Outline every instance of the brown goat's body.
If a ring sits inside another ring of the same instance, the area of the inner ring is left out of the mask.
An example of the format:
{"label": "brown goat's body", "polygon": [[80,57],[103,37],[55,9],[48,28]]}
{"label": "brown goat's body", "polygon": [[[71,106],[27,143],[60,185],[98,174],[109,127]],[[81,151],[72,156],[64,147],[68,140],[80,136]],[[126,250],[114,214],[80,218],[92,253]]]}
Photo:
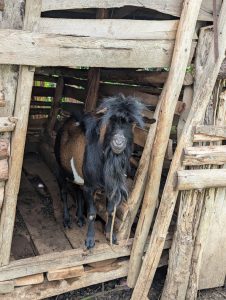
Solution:
{"label": "brown goat's body", "polygon": [[[71,159],[73,158],[74,165],[77,172],[80,177],[83,178],[83,171],[82,171],[85,149],[85,136],[80,126],[75,123],[73,119],[71,121],[67,123],[62,134],[60,146],[60,150],[61,156],[60,158],[62,167],[69,173],[73,173],[73,171],[71,165]],[[76,147],[75,145],[76,142]]]}

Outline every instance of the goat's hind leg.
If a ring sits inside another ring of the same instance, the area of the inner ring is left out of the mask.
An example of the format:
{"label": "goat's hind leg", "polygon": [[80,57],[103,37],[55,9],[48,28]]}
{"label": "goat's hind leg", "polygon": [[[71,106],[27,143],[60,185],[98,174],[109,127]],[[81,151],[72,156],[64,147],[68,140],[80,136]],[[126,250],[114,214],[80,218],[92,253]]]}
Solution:
{"label": "goat's hind leg", "polygon": [[94,227],[96,216],[96,209],[94,203],[94,198],[93,193],[94,191],[90,188],[88,188],[84,187],[84,194],[87,204],[87,209],[88,209],[87,213],[88,227],[87,234],[85,242],[85,247],[86,245],[87,249],[93,248],[95,245],[95,227]]}
{"label": "goat's hind leg", "polygon": [[69,212],[68,203],[68,199],[67,194],[68,194],[66,186],[67,186],[67,183],[63,174],[59,171],[57,173],[57,179],[60,190],[61,200],[62,198],[63,204],[63,224],[65,228],[71,228],[71,220]]}
{"label": "goat's hind leg", "polygon": [[76,191],[77,208],[76,217],[77,215],[77,224],[80,228],[81,227],[85,224],[85,218],[83,212],[84,214],[84,201],[82,192],[80,188],[77,188]]}

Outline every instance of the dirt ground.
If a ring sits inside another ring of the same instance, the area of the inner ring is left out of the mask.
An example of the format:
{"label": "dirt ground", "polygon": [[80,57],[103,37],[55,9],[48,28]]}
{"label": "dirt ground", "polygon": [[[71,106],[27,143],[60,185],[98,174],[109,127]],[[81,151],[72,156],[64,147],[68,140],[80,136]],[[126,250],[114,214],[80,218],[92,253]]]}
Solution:
{"label": "dirt ground", "polygon": [[[126,279],[116,280],[101,284],[96,285],[75,291],[52,297],[47,300],[129,300],[133,291],[126,286]],[[166,273],[166,268],[163,267],[157,271],[156,275],[154,279],[152,288],[150,290],[149,295],[149,299],[154,300],[159,300],[161,296],[161,292],[164,284],[164,280]],[[222,288],[218,288],[214,289],[200,291],[198,294],[198,300],[226,300],[226,288]]]}

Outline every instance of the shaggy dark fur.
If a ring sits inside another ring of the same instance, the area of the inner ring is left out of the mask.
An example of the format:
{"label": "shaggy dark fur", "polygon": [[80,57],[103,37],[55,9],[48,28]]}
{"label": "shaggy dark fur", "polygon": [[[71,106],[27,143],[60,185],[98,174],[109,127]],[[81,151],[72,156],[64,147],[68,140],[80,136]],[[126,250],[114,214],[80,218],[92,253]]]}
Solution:
{"label": "shaggy dark fur", "polygon": [[[96,215],[96,211],[94,203],[94,193],[99,189],[103,190],[106,194],[107,200],[108,221],[106,227],[106,233],[110,233],[112,218],[114,207],[119,205],[123,199],[127,199],[128,195],[126,184],[126,178],[130,165],[129,160],[132,153],[133,143],[133,128],[135,124],[141,127],[143,126],[142,112],[145,107],[133,97],[124,97],[122,94],[117,96],[105,99],[97,110],[103,112],[103,114],[85,114],[80,124],[86,139],[86,144],[83,165],[83,175],[84,181],[83,192],[88,208],[88,229],[86,241],[87,248],[93,247],[95,243],[94,232],[94,222]],[[56,156],[62,170],[62,166],[60,162],[61,153],[59,153],[60,138],[64,129],[64,125],[58,133],[56,141],[55,150]],[[105,127],[104,136],[101,142],[101,131]],[[120,152],[115,152],[114,148],[112,144],[119,148]],[[115,236],[113,236],[113,241],[116,241]],[[76,147],[76,139],[73,146]]]}

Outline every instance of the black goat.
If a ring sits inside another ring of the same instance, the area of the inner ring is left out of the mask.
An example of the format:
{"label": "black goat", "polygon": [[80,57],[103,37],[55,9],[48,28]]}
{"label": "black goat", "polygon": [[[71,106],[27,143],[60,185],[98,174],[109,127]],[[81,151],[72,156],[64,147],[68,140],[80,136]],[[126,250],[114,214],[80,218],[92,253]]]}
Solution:
{"label": "black goat", "polygon": [[[135,125],[143,127],[142,112],[144,107],[136,98],[119,95],[117,96],[105,99],[94,114],[84,114],[81,120],[76,120],[73,116],[67,120],[59,131],[56,138],[55,149],[56,158],[60,167],[60,171],[59,182],[61,190],[61,194],[64,204],[64,225],[68,227],[70,222],[67,204],[67,192],[65,189],[65,181],[66,177],[71,178],[75,184],[82,186],[84,197],[87,203],[88,215],[87,213],[88,225],[88,230],[85,244],[87,248],[92,248],[95,243],[94,223],[96,216],[96,211],[94,201],[94,197],[97,190],[101,190],[105,192],[107,199],[108,220],[105,229],[108,238],[111,231],[113,212],[123,199],[127,199],[128,195],[125,181],[129,167],[129,161],[132,153],[133,145],[133,130]],[[81,189],[77,189],[77,193],[78,209],[77,213],[79,226],[84,225],[83,212],[83,202]],[[114,234],[110,238],[116,243],[116,238]]]}

